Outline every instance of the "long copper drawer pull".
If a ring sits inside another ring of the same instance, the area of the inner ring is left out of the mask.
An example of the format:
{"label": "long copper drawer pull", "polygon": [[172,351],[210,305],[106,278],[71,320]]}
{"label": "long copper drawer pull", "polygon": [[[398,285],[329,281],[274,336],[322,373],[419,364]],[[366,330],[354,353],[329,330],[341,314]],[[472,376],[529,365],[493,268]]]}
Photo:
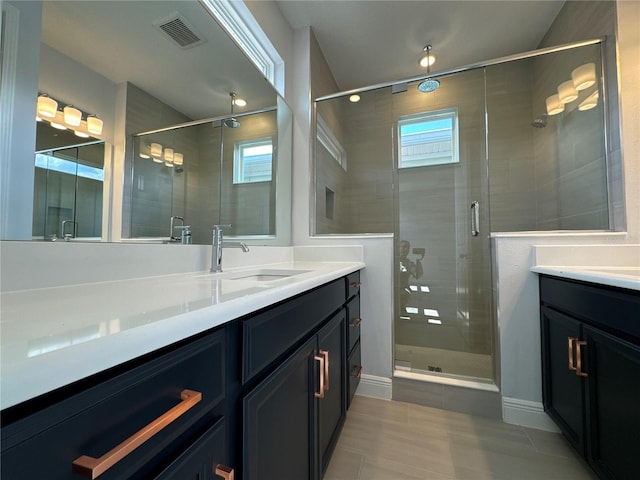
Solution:
{"label": "long copper drawer pull", "polygon": [[324,379],[325,383],[324,388],[325,391],[329,390],[329,352],[326,350],[320,350],[320,355],[324,355],[325,359],[324,370]]}
{"label": "long copper drawer pull", "polygon": [[225,480],[234,480],[235,475],[234,473],[234,469],[231,468],[225,465],[219,464],[215,467],[214,471],[215,475],[220,477],[224,479]]}
{"label": "long copper drawer pull", "polygon": [[320,364],[320,379],[319,383],[320,389],[318,392],[314,392],[314,396],[317,398],[324,398],[325,382],[325,355],[315,355],[313,360],[317,360]]}
{"label": "long copper drawer pull", "polygon": [[95,458],[84,455],[73,461],[73,471],[82,475],[95,479],[121,460],[130,453],[189,410],[202,400],[202,393],[186,389],[181,391],[181,402],[105,454],[99,458]]}
{"label": "long copper drawer pull", "polygon": [[356,317],[350,325],[350,327],[355,327],[353,328],[360,326],[360,325],[362,322],[362,318],[358,317]]}
{"label": "long copper drawer pull", "polygon": [[582,361],[581,346],[586,346],[588,342],[584,341],[576,341],[576,375],[584,377],[588,376],[589,375],[581,370],[582,364],[581,366]]}
{"label": "long copper drawer pull", "polygon": [[574,337],[568,337],[568,366],[569,370],[575,371],[576,369],[575,365],[574,364],[574,342],[578,339]]}
{"label": "long copper drawer pull", "polygon": [[362,372],[363,366],[361,365],[359,365],[355,367],[356,372],[355,373],[351,375],[351,377],[356,378],[360,378]]}

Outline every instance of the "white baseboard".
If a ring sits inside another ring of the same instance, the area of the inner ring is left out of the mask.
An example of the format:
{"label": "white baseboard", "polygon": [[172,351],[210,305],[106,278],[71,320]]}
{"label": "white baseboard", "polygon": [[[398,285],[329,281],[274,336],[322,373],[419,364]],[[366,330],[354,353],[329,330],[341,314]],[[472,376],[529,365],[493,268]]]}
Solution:
{"label": "white baseboard", "polygon": [[364,396],[372,397],[387,400],[391,400],[392,396],[392,382],[391,378],[381,377],[370,375],[362,374],[359,385],[356,391],[356,394]]}
{"label": "white baseboard", "polygon": [[503,421],[507,423],[553,432],[559,432],[558,427],[544,411],[543,403],[507,397],[502,397],[502,403]]}

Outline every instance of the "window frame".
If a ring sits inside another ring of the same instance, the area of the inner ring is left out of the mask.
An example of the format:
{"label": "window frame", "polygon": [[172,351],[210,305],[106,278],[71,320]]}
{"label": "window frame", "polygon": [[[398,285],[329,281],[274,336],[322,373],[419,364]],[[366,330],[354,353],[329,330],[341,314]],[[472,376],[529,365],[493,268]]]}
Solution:
{"label": "window frame", "polygon": [[[459,152],[459,132],[458,109],[455,107],[424,112],[399,117],[397,126],[398,142],[398,160],[397,165],[398,169],[416,168],[447,165],[454,165],[460,163]],[[403,126],[437,121],[447,119],[451,119],[451,149],[450,160],[446,161],[439,160],[431,161],[427,159],[423,159],[419,161],[414,160],[414,164],[403,165],[402,138],[401,130]]]}
{"label": "window frame", "polygon": [[[273,182],[273,155],[274,151],[273,140],[271,137],[265,137],[263,138],[247,140],[236,142],[234,146],[233,173],[233,185],[239,185]],[[271,146],[270,171],[270,177],[266,180],[245,180],[244,175],[244,156],[242,153],[245,149],[254,147],[265,146],[267,145]]]}

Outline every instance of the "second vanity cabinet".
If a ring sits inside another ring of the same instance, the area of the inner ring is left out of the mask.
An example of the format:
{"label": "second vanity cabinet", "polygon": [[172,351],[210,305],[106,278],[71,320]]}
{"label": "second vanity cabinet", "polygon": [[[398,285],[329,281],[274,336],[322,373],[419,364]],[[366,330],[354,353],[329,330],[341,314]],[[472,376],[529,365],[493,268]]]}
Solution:
{"label": "second vanity cabinet", "polygon": [[290,299],[83,380],[2,411],[1,477],[14,480],[38,478],[57,479],[207,479],[262,480],[275,478],[320,480],[326,468],[345,419],[349,392],[347,351],[350,347],[347,328],[348,309],[360,308],[352,301],[360,296],[351,292],[347,276],[343,277]]}
{"label": "second vanity cabinet", "polygon": [[640,296],[637,292],[545,276],[541,276],[540,285],[543,376],[543,400],[546,411],[558,425],[566,437],[585,458],[601,479],[624,479],[637,478],[637,453],[640,448],[640,416],[637,411],[640,400]]}

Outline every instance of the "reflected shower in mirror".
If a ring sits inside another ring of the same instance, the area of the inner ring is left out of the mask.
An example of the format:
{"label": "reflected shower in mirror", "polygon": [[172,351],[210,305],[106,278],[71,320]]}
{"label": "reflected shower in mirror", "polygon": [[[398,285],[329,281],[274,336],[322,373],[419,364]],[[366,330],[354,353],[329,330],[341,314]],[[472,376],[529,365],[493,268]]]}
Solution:
{"label": "reflected shower in mirror", "polygon": [[[225,235],[249,237],[273,237],[276,232],[276,185],[278,132],[277,112],[274,108],[265,111],[235,115],[233,125],[230,121],[232,117],[189,124],[133,136],[133,185],[131,197],[131,211],[130,238],[143,238],[156,241],[168,240],[171,217],[179,217],[190,227],[193,243],[204,244],[211,242],[211,228],[213,224],[230,224]],[[173,236],[181,234],[177,230]]]}
{"label": "reflected shower in mirror", "polygon": [[44,122],[38,122],[36,143],[34,194],[33,239],[43,240],[72,239],[100,240],[102,235],[105,142],[94,139],[88,142],[78,143],[79,138],[69,131],[61,131]]}

